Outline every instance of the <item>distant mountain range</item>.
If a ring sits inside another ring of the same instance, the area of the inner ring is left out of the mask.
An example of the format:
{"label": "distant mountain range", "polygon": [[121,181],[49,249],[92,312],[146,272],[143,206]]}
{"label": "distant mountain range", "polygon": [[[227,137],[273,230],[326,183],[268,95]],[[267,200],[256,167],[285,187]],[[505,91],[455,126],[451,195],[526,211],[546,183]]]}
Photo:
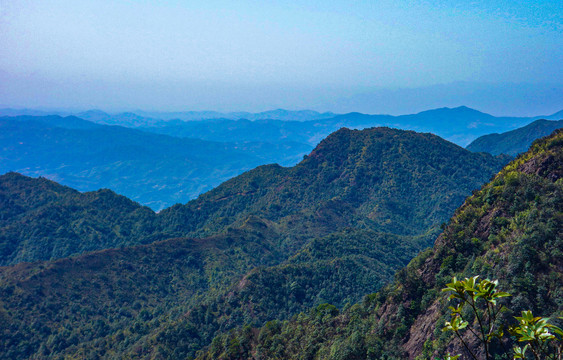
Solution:
{"label": "distant mountain range", "polygon": [[50,111],[29,109],[20,109],[4,108],[0,110],[0,116],[19,116],[23,115],[34,116],[46,116],[50,115],[69,116],[73,115],[81,118],[99,123],[111,125],[137,126],[153,124],[157,122],[173,120],[189,121],[193,121],[215,119],[223,119],[236,120],[240,119],[255,120],[260,120],[269,119],[273,120],[304,121],[315,120],[334,117],[336,114],[329,112],[321,113],[311,110],[298,110],[294,111],[282,109],[273,110],[255,113],[247,112],[234,112],[200,111],[166,112],[153,111],[153,112],[140,110],[110,114],[103,111],[95,109],[81,112],[59,111],[55,110]]}
{"label": "distant mountain range", "polygon": [[[494,155],[505,154],[515,156],[526,151],[534,140],[549,135],[555,130],[563,127],[563,120],[556,121],[542,120],[538,120],[521,128],[499,134],[491,134],[482,136],[470,143],[467,147],[468,150],[476,152],[486,152]],[[558,116],[563,117],[563,113],[560,112]]]}
{"label": "distant mountain range", "polygon": [[155,112],[135,111],[138,115],[145,116],[165,120],[170,120],[177,119],[185,121],[203,120],[210,119],[226,119],[235,120],[239,119],[256,120],[262,120],[267,119],[278,120],[305,121],[316,120],[334,117],[336,114],[329,112],[320,113],[316,111],[308,110],[300,110],[294,111],[282,109],[273,110],[255,113],[247,112],[234,112],[224,113],[212,111],[197,111],[175,112]]}
{"label": "distant mountain range", "polygon": [[[328,301],[339,306],[355,302],[389,282],[395,269],[406,265],[414,255],[432,243],[442,224],[474,189],[479,187],[506,163],[506,158],[471,152],[434,135],[384,128],[361,130],[342,129],[330,135],[296,166],[285,168],[278,165],[264,165],[235,177],[184,205],[175,205],[157,214],[107,190],[82,194],[45,179],[34,179],[12,173],[0,177],[0,228],[3,263],[54,259],[32,263],[21,263],[0,269],[0,320],[0,357],[14,359],[50,357],[93,358],[186,358],[195,356],[215,335],[246,323],[257,326],[276,318],[284,319]],[[142,132],[119,128],[120,135],[144,138]],[[48,136],[58,133],[42,128]],[[99,131],[113,131],[103,125]],[[32,121],[20,122],[32,126]]]}
{"label": "distant mountain range", "polygon": [[184,203],[230,178],[264,163],[294,164],[310,151],[310,146],[292,142],[274,143],[258,142],[214,142],[197,139],[188,139],[156,134],[117,126],[100,125],[74,117],[49,116],[45,117],[22,116],[0,118],[0,173],[15,171],[32,176],[44,176],[83,191],[105,188],[110,188],[156,210],[178,203]]}
{"label": "distant mountain range", "polygon": [[236,141],[258,141],[275,142],[281,139],[306,143],[314,147],[322,138],[342,127],[355,128],[359,129],[377,126],[386,126],[425,132],[431,132],[464,147],[479,136],[497,132],[505,132],[525,125],[537,119],[545,119],[558,120],[563,118],[563,111],[550,115],[530,117],[497,117],[462,106],[455,108],[443,108],[425,111],[416,114],[396,116],[386,115],[370,115],[358,113],[339,114],[318,112],[309,110],[293,111],[281,109],[257,113],[242,112],[224,113],[211,111],[161,112],[152,112],[140,111],[110,114],[97,110],[73,113],[63,111],[59,112],[55,111],[51,112],[28,109],[0,109],[0,116],[31,115],[35,116],[58,115],[65,116],[74,115],[83,119],[101,124],[140,128],[150,131],[176,136],[222,141],[228,136],[226,129],[238,136],[245,134]]}

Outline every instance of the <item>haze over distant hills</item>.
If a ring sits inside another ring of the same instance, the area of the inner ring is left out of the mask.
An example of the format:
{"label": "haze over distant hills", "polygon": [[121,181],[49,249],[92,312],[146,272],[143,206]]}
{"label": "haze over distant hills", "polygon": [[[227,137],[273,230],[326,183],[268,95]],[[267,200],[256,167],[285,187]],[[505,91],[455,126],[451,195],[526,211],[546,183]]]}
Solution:
{"label": "haze over distant hills", "polygon": [[312,110],[300,110],[294,111],[282,109],[277,109],[258,113],[246,112],[228,112],[228,113],[212,111],[197,111],[175,112],[157,112],[133,111],[140,115],[165,120],[177,119],[187,121],[211,119],[228,119],[235,120],[239,119],[256,120],[270,119],[275,120],[285,120],[300,121],[315,120],[334,117],[336,114],[329,112],[320,113]]}
{"label": "haze over distant hills", "polygon": [[282,109],[273,110],[255,113],[249,112],[187,111],[171,112],[167,112],[136,110],[127,112],[113,113],[108,113],[101,110],[94,109],[85,111],[74,112],[66,110],[54,110],[50,111],[44,110],[5,108],[0,109],[0,116],[17,116],[22,115],[39,116],[56,115],[65,116],[74,115],[94,122],[112,125],[139,126],[142,124],[135,124],[135,121],[142,121],[143,126],[163,120],[174,120],[191,121],[215,119],[223,119],[236,120],[240,119],[255,120],[271,119],[276,120],[304,121],[321,119],[333,117],[337,115],[331,112],[320,113],[312,110],[298,110],[294,111]]}
{"label": "haze over distant hills", "polygon": [[291,139],[292,140],[309,144],[313,146],[330,133],[344,127],[359,129],[377,126],[386,126],[423,132],[430,132],[463,146],[476,137],[496,131],[503,131],[525,125],[532,120],[528,118],[495,117],[466,107],[453,108],[443,108],[425,111],[417,114],[396,116],[384,115],[370,115],[358,113],[352,113],[337,115],[333,117],[306,121],[287,121],[266,119],[253,121],[242,119],[238,120],[220,119],[186,122],[152,122],[140,127],[148,131],[179,136],[190,136],[208,140],[221,141],[234,137],[248,141],[263,140],[273,142]]}
{"label": "haze over distant hills", "polygon": [[62,118],[58,116],[34,117],[0,117],[0,172],[17,171],[30,176],[44,176],[82,191],[109,188],[157,210],[178,202],[184,203],[230,178],[262,164],[275,162],[285,165],[294,164],[310,150],[310,146],[292,142],[277,143],[255,142],[215,142],[196,139],[188,139],[156,134],[117,126],[100,125],[74,117]]}
{"label": "haze over distant hills", "polygon": [[358,113],[336,114],[328,112],[324,113],[309,110],[293,111],[281,109],[257,113],[241,112],[224,113],[212,111],[160,112],[152,112],[140,111],[109,114],[100,110],[91,110],[73,113],[62,111],[45,111],[29,109],[0,109],[0,116],[34,115],[41,116],[56,114],[63,116],[74,115],[86,120],[101,124],[140,128],[147,131],[161,133],[169,135],[217,141],[231,141],[233,137],[240,141],[263,141],[274,142],[285,140],[305,142],[314,147],[322,138],[341,127],[362,128],[377,126],[387,126],[424,132],[431,132],[464,147],[477,137],[495,132],[505,132],[525,125],[537,119],[549,119],[560,120],[562,111],[554,114],[530,117],[496,117],[461,105],[455,108],[440,108],[407,115],[392,116],[388,115],[373,115]]}
{"label": "haze over distant hills", "polygon": [[496,132],[503,132],[523,126],[538,118],[551,119],[560,119],[559,113],[548,116],[529,117],[497,117],[463,106],[455,108],[442,108],[429,110],[414,114],[396,116],[386,115],[371,115],[359,113],[340,114],[330,118],[324,118],[300,122],[264,119],[248,122],[241,120],[216,119],[211,122],[207,121],[154,123],[142,127],[143,129],[154,132],[187,136],[189,135],[208,140],[223,141],[231,136],[241,137],[246,140],[278,141],[288,139],[307,143],[314,146],[323,138],[342,127],[360,129],[378,126],[385,126],[422,132],[430,132],[464,147],[472,140],[479,136]]}

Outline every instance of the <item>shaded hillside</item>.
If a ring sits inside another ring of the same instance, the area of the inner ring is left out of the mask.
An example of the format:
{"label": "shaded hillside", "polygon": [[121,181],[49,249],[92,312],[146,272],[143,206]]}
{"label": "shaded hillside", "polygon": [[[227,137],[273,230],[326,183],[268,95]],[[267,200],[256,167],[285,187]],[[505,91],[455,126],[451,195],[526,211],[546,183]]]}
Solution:
{"label": "shaded hillside", "polygon": [[[439,227],[471,191],[489,178],[503,162],[487,154],[475,154],[432,135],[382,128],[361,131],[343,129],[327,138],[305,159],[295,167],[263,166],[236,177],[185,205],[177,205],[155,215],[155,229],[164,236],[212,236],[199,240],[171,240],[138,247],[98,252],[59,261],[20,265],[1,269],[2,315],[7,320],[2,331],[3,355],[13,358],[56,358],[64,356],[79,358],[123,358],[129,355],[139,358],[175,358],[192,356],[218,333],[246,323],[257,325],[279,317],[284,318],[326,301],[341,304],[357,302],[363,294],[375,291],[388,282],[393,272],[429,244]],[[84,299],[85,294],[95,294],[91,299]],[[155,301],[160,296],[163,308]],[[120,297],[113,299],[119,289]]]}
{"label": "shaded hillside", "polygon": [[563,120],[556,121],[542,120],[537,120],[530,124],[521,128],[500,134],[490,134],[479,137],[468,145],[467,149],[474,152],[486,152],[494,155],[505,154],[515,156],[526,151],[532,143],[535,140],[550,134],[556,129],[563,127]]}
{"label": "shaded hillside", "polygon": [[102,126],[73,117],[34,117],[0,118],[0,173],[16,171],[29,176],[44,176],[68,186],[84,191],[107,188],[129,197],[156,210],[181,202],[186,202],[230,178],[264,163],[295,164],[312,147],[294,143],[271,144],[262,142],[248,143],[221,143],[159,135],[116,126]]}
{"label": "shaded hillside", "polygon": [[[0,269],[0,293],[1,297],[0,356],[12,359],[73,357],[78,358],[125,358],[129,353],[141,358],[183,357],[191,354],[208,344],[217,331],[252,321],[258,324],[270,319],[289,316],[325,299],[352,302],[357,300],[361,293],[372,291],[386,283],[394,270],[405,263],[428,243],[423,239],[413,240],[403,237],[350,231],[314,241],[290,259],[277,245],[280,239],[270,224],[251,217],[237,230],[228,230],[223,235],[202,239],[173,239],[142,246],[101,251],[73,258],[34,264],[26,263]],[[291,293],[289,302],[284,296]]]}
{"label": "shaded hillside", "polygon": [[[3,127],[5,127],[7,121],[16,121],[20,123],[24,123],[31,127],[37,126],[38,123],[52,127],[57,127],[69,129],[102,129],[101,125],[91,122],[75,116],[69,116],[63,117],[56,115],[35,116],[29,115],[24,116],[4,116],[0,118],[2,122]],[[4,131],[10,131],[12,127],[6,127]]]}
{"label": "shaded hillside", "polygon": [[[397,273],[395,281],[378,293],[366,296],[362,302],[344,311],[330,305],[321,305],[286,322],[274,321],[259,329],[243,328],[216,338],[207,353],[199,355],[202,359],[425,359],[443,356],[446,351],[463,354],[464,350],[459,342],[454,340],[451,333],[440,331],[449,315],[447,296],[439,291],[455,276],[462,278],[476,275],[500,280],[500,287],[513,295],[503,301],[510,311],[502,313],[502,321],[509,323],[523,310],[532,310],[534,314],[548,317],[561,316],[563,312],[563,255],[560,250],[563,246],[563,182],[563,131],[556,131],[552,136],[535,142],[529,151],[505,167],[492,181],[466,200],[437,240],[433,249],[426,251],[413,260],[406,268]],[[502,350],[498,346],[492,352]]]}

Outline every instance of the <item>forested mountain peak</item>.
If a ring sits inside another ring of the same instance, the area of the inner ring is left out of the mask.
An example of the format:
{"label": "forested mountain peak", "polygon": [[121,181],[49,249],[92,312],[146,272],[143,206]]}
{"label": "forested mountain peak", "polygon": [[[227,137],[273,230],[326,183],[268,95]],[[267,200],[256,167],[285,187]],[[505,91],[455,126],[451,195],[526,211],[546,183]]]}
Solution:
{"label": "forested mountain peak", "polygon": [[[324,158],[324,160],[341,156],[341,157],[348,156],[353,152],[360,150],[374,158],[381,157],[396,150],[403,151],[418,148],[420,152],[432,152],[431,143],[442,148],[456,149],[460,154],[464,152],[462,148],[433,134],[412,131],[386,127],[374,127],[361,130],[342,128],[331,134],[320,142],[318,146],[312,151],[309,157],[314,158]],[[420,153],[412,155],[422,155]]]}
{"label": "forested mountain peak", "polygon": [[[273,322],[258,330],[247,328],[216,338],[207,354],[201,354],[200,359],[277,359],[302,359],[304,354],[311,359],[412,359],[445,358],[446,352],[470,357],[462,345],[451,332],[441,332],[449,316],[447,296],[440,291],[455,275],[458,279],[478,275],[482,278],[499,279],[501,289],[513,295],[502,300],[506,308],[498,317],[504,324],[513,324],[522,310],[530,310],[537,316],[556,318],[563,313],[561,286],[563,282],[563,257],[560,250],[563,246],[563,219],[560,212],[563,207],[563,131],[557,130],[551,136],[534,142],[530,150],[509,164],[485,186],[468,198],[458,210],[436,242],[433,249],[423,252],[404,269],[397,273],[395,281],[378,293],[366,296],[362,302],[343,312],[326,304],[311,310],[309,314],[301,314],[286,322]],[[481,354],[475,341],[469,336],[468,344],[475,354]],[[504,353],[503,346],[497,342],[489,350],[496,354]]]}
{"label": "forested mountain peak", "polygon": [[[114,199],[129,209],[136,209],[142,207],[137,203],[108,189],[101,189],[96,191],[83,193],[69,187],[43,177],[36,178],[28,177],[16,172],[9,172],[0,176],[0,190],[4,200],[9,200],[13,202],[20,202],[26,206],[26,210],[37,208],[57,199],[63,199],[69,201],[75,200],[74,198],[66,199],[66,195],[70,197],[74,196],[88,198],[99,198],[103,200]],[[9,205],[2,208],[5,209],[9,208]]]}
{"label": "forested mountain peak", "polygon": [[[369,228],[411,235],[436,223],[437,219],[445,219],[461,203],[466,195],[485,181],[504,164],[505,159],[498,159],[486,154],[475,154],[434,135],[387,128],[373,128],[361,130],[350,130],[344,128],[328,136],[302,161],[294,167],[264,166],[256,168],[226,182],[185,205],[179,205],[163,211],[162,216],[171,218],[172,222],[180,224],[190,235],[208,234],[220,224],[236,223],[254,212],[273,221],[297,224],[305,222],[312,216],[316,222],[327,225],[335,223],[327,219],[334,216],[342,220],[342,226],[351,226],[360,222]],[[425,212],[424,220],[412,215]]]}
{"label": "forested mountain peak", "polygon": [[9,172],[3,175],[0,175],[0,186],[4,189],[8,189],[14,192],[14,195],[19,195],[23,197],[24,194],[20,193],[18,190],[26,189],[27,192],[34,190],[38,193],[45,191],[57,193],[66,192],[72,192],[77,193],[79,192],[69,187],[64,186],[43,177],[35,178],[28,177],[16,172]]}

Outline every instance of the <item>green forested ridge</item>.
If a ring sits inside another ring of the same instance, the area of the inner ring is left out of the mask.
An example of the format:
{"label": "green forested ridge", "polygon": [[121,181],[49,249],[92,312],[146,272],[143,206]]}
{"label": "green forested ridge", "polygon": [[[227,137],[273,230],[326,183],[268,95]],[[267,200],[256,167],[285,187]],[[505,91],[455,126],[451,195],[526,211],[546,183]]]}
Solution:
{"label": "green forested ridge", "polygon": [[[447,297],[439,291],[455,276],[459,278],[480,275],[484,278],[500,279],[500,287],[514,296],[503,299],[509,310],[499,314],[502,323],[510,324],[522,310],[532,310],[534,314],[553,318],[563,315],[563,197],[563,131],[559,130],[547,138],[534,142],[530,150],[505,167],[492,181],[466,200],[465,204],[458,210],[436,242],[435,246],[419,255],[404,269],[397,273],[395,281],[377,293],[365,297],[362,302],[344,310],[325,304],[295,316],[290,321],[273,321],[258,329],[247,327],[221,335],[214,339],[207,352],[200,354],[199,359],[425,359],[444,356],[446,352],[465,354],[462,345],[452,337],[452,333],[441,331],[449,315]],[[501,352],[498,342],[492,352]]]}
{"label": "green forested ridge", "polygon": [[433,135],[382,128],[360,131],[343,129],[325,139],[307,158],[291,169],[273,165],[263,166],[234,178],[185,205],[176,205],[157,214],[147,212],[151,229],[145,233],[140,222],[139,239],[189,236],[200,240],[176,239],[130,248],[97,252],[69,259],[2,268],[0,286],[3,295],[0,309],[6,321],[2,330],[2,356],[16,358],[59,358],[65,356],[81,358],[178,358],[190,356],[209,343],[215,334],[243,324],[261,325],[266,320],[286,317],[327,301],[340,305],[357,302],[363,294],[374,292],[390,279],[394,271],[404,265],[419,251],[428,245],[439,230],[439,224],[446,220],[469,192],[486,181],[505,162],[490,155],[472,153]]}
{"label": "green forested ridge", "polygon": [[24,261],[47,260],[54,258],[61,258],[89,251],[150,242],[160,239],[155,227],[155,212],[107,189],[92,192],[82,193],[43,178],[34,179],[15,173],[8,173],[0,177],[0,265],[12,264]]}
{"label": "green forested ridge", "polygon": [[496,133],[482,136],[476,139],[467,146],[468,150],[476,152],[486,152],[494,155],[505,154],[515,156],[526,151],[534,140],[541,138],[550,134],[556,129],[563,127],[563,120],[556,121],[542,120],[538,120],[521,128],[499,134]]}

